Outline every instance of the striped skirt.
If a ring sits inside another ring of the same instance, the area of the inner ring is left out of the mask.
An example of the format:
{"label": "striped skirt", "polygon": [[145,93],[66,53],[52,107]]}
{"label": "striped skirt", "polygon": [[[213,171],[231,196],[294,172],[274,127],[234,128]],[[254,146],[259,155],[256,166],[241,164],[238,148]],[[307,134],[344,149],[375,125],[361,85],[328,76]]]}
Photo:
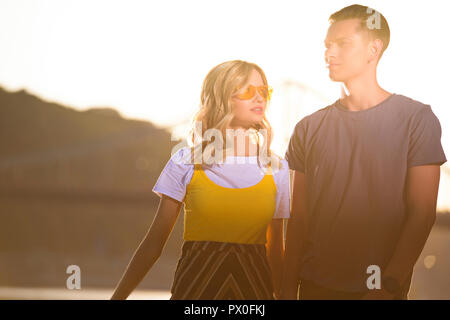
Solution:
{"label": "striped skirt", "polygon": [[182,248],[182,254],[177,265],[171,290],[171,300],[273,300],[273,289],[270,269],[266,256],[266,250],[264,244],[245,244],[202,241],[185,241]]}

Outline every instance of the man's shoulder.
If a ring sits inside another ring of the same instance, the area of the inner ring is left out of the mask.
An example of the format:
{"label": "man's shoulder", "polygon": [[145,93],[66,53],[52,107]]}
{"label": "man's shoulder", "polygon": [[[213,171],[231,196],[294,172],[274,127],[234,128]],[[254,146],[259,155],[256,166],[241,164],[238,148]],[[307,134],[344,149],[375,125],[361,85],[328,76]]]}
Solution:
{"label": "man's shoulder", "polygon": [[[407,96],[400,94],[394,94],[395,98],[390,101],[395,105],[395,108],[388,108],[389,112],[394,112],[399,113],[403,116],[422,114],[422,112],[426,112],[431,110],[430,105],[416,100]],[[296,124],[296,131],[301,130],[307,130],[319,126],[322,121],[330,112],[337,102],[338,100],[326,106],[321,108],[316,111],[305,116]]]}
{"label": "man's shoulder", "polygon": [[400,111],[411,114],[415,114],[422,111],[429,110],[430,110],[430,105],[401,94],[395,94],[396,98],[395,103],[397,107],[398,107]]}
{"label": "man's shoulder", "polygon": [[296,127],[308,127],[315,124],[316,123],[320,123],[323,118],[330,110],[336,102],[333,102],[333,103],[316,111],[305,116],[299,121],[297,123]]}

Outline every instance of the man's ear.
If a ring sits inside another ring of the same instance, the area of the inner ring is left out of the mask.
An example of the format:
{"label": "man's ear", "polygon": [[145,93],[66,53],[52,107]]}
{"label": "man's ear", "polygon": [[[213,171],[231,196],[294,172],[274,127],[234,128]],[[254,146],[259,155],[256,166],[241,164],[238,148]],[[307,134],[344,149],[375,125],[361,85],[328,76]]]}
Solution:
{"label": "man's ear", "polygon": [[381,39],[376,39],[372,41],[371,41],[369,45],[369,62],[374,61],[378,61],[379,57],[381,54],[383,47],[383,43]]}

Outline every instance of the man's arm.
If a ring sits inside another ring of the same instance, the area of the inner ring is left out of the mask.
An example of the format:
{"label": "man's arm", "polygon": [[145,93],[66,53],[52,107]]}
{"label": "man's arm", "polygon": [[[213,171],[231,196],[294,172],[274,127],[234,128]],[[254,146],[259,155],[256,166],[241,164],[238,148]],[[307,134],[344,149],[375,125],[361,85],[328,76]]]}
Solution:
{"label": "man's arm", "polygon": [[294,171],[292,201],[291,212],[287,227],[287,234],[285,254],[283,264],[283,277],[280,296],[280,299],[297,299],[298,286],[299,280],[299,274],[301,266],[300,262],[302,256],[307,233],[307,212],[306,181],[304,173],[298,171]]}
{"label": "man's arm", "polygon": [[405,188],[407,208],[407,219],[401,235],[394,253],[387,267],[382,272],[382,277],[391,277],[395,279],[402,285],[413,268],[422,251],[436,218],[436,207],[440,176],[440,166],[436,165],[427,165],[423,166],[415,166],[408,169],[406,184]]}

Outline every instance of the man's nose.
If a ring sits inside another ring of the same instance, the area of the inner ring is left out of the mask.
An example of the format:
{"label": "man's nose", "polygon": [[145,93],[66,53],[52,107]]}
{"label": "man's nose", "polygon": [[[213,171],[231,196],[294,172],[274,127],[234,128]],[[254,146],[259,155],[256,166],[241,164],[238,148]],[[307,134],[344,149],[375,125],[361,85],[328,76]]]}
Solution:
{"label": "man's nose", "polygon": [[332,58],[336,58],[336,51],[332,45],[325,50],[324,58],[325,57],[325,62],[329,63]]}

